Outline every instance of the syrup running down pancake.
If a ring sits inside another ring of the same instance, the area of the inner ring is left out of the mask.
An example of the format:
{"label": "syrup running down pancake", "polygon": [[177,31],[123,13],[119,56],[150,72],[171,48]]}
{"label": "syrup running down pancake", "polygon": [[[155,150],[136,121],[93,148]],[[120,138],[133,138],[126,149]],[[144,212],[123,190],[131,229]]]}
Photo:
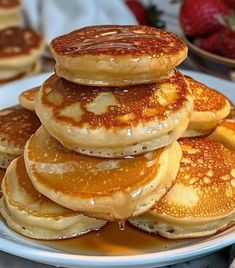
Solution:
{"label": "syrup running down pancake", "polygon": [[193,138],[189,139],[183,139],[179,142],[183,152],[178,175],[175,183],[168,193],[147,212],[141,216],[130,219],[131,224],[141,229],[151,233],[157,233],[167,238],[174,239],[182,238],[201,237],[213,234],[235,223],[235,152],[229,150],[219,143],[206,138]]}
{"label": "syrup running down pancake", "polygon": [[189,84],[189,88],[191,89],[194,100],[194,110],[190,119],[189,124],[187,130],[183,136],[186,137],[192,137],[206,135],[210,133],[216,126],[220,120],[224,119],[230,112],[230,104],[228,100],[225,96],[218,92],[195,80],[190,77],[185,76],[186,80]]}
{"label": "syrup running down pancake", "polygon": [[31,111],[33,112],[35,111],[34,104],[34,99],[36,95],[37,92],[39,91],[40,87],[36,87],[25,91],[21,93],[19,97],[19,101],[20,105],[26,109]]}
{"label": "syrup running down pancake", "polygon": [[172,70],[186,58],[187,54],[187,47],[183,40],[171,33],[165,32],[159,29],[142,26],[105,25],[103,26],[96,26],[86,27],[56,38],[51,43],[51,50],[56,62],[55,70],[57,75],[75,83],[96,86],[121,86],[134,84],[153,83],[164,77],[171,75]]}
{"label": "syrup running down pancake", "polygon": [[101,157],[124,157],[130,155],[136,155],[162,147],[170,144],[182,136],[186,129],[193,109],[193,101],[186,82],[183,75],[176,70],[174,76],[164,82],[145,85],[120,87],[94,87],[79,85],[70,82],[55,75],[52,76],[45,81],[35,99],[35,106],[36,112],[47,131],[67,148],[83,154],[91,155]]}
{"label": "syrup running down pancake", "polygon": [[97,230],[104,226],[105,222],[87,217],[65,208],[51,201],[51,200],[37,192],[33,186],[27,174],[24,163],[23,157],[21,157],[12,161],[6,172],[6,175],[3,181],[2,186],[3,197],[0,201],[0,210],[2,215],[6,220],[7,224],[15,231],[28,237],[39,239],[63,239],[78,236],[86,233],[92,230]]}
{"label": "syrup running down pancake", "polygon": [[110,159],[90,157],[69,151],[62,147],[60,143],[48,134],[41,126],[38,131],[32,136],[27,143],[24,154],[27,171],[36,189],[43,194],[55,202],[63,206],[80,212],[89,216],[112,221],[118,221],[123,220],[133,215],[138,215],[149,209],[156,201],[160,199],[173,184],[178,171],[181,154],[181,150],[177,142],[164,148],[139,156],[122,159]]}
{"label": "syrup running down pancake", "polygon": [[33,113],[19,106],[16,106],[1,110],[0,111],[0,168],[6,168],[9,164],[11,160],[17,157],[22,154],[23,154],[24,148],[26,142],[29,138],[37,129],[40,125],[40,122],[37,116]]}

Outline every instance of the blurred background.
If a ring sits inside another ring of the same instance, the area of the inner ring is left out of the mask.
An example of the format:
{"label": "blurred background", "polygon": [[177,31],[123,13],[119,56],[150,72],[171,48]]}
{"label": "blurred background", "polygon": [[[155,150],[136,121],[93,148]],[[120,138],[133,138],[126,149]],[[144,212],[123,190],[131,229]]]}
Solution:
{"label": "blurred background", "polygon": [[[235,81],[235,0],[114,0],[110,1],[100,0],[91,0],[87,1],[81,0],[20,0],[21,8],[18,15],[20,20],[13,19],[11,24],[15,26],[28,27],[41,33],[45,39],[46,47],[43,56],[43,60],[42,71],[48,71],[52,69],[53,64],[48,47],[51,40],[57,36],[85,26],[103,24],[141,24],[164,29],[175,33],[184,38],[189,47],[189,57],[183,64],[182,68],[199,70],[226,79]],[[0,19],[0,28],[4,28],[2,27]],[[6,18],[9,22],[10,17]]]}

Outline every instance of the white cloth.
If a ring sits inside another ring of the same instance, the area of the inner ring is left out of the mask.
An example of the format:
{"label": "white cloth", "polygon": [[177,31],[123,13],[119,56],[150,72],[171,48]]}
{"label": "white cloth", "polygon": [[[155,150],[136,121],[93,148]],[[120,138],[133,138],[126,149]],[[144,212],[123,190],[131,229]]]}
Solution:
{"label": "white cloth", "polygon": [[47,42],[50,42],[54,37],[88,25],[109,24],[137,24],[137,21],[131,12],[122,0],[51,0],[22,0],[24,12],[24,24],[33,28],[43,33]]}

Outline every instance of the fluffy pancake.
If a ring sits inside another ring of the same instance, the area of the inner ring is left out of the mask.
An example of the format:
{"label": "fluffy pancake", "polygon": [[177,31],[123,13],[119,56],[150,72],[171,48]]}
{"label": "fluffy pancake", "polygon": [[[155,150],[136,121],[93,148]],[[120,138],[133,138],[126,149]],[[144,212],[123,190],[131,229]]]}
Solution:
{"label": "fluffy pancake", "polygon": [[19,101],[20,105],[26,109],[31,111],[35,111],[34,104],[34,99],[36,94],[39,90],[40,87],[36,87],[25,91],[21,93],[19,97]]}
{"label": "fluffy pancake", "polygon": [[187,55],[187,47],[183,40],[171,33],[165,32],[160,29],[134,25],[130,26],[114,25],[107,25],[105,26],[96,26],[86,27],[56,38],[51,43],[51,50],[56,62],[55,70],[57,75],[73,82],[86,85],[101,86],[121,86],[156,82],[161,78],[170,75],[172,69],[183,61]]}
{"label": "fluffy pancake", "polygon": [[216,128],[209,137],[210,138],[217,141],[221,143],[226,147],[231,150],[235,151],[235,121],[224,120],[218,124]]}
{"label": "fluffy pancake", "polygon": [[122,159],[108,159],[91,157],[68,151],[56,140],[47,133],[42,126],[38,131],[30,138],[26,145],[24,154],[27,171],[36,189],[43,194],[55,202],[63,206],[80,212],[86,215],[111,221],[117,221],[125,219],[133,215],[138,215],[149,209],[152,205],[164,195],[166,191],[173,183],[178,172],[181,155],[181,149],[177,142],[167,147],[139,156]]}
{"label": "fluffy pancake", "polygon": [[17,71],[22,68],[26,68],[32,66],[38,59],[41,55],[44,49],[44,41],[41,35],[34,31],[30,29],[24,28],[11,27],[0,31],[0,74],[2,70],[7,70],[11,69],[12,71],[16,70]]}
{"label": "fluffy pancake", "polygon": [[90,231],[100,229],[106,222],[90,218],[67,209],[53,202],[46,197],[38,193],[33,186],[27,174],[24,163],[23,157],[19,158],[14,160],[6,171],[6,175],[3,181],[2,186],[3,197],[0,204],[0,210],[8,225],[15,231],[28,237],[39,239],[63,239],[81,235]]}
{"label": "fluffy pancake", "polygon": [[35,110],[42,123],[49,133],[63,144],[68,149],[84,154],[102,157],[121,157],[140,154],[149,151],[168,145],[178,139],[186,130],[193,107],[193,101],[185,81],[183,75],[176,71],[174,76],[160,83],[144,85],[121,87],[94,87],[77,85],[59,77],[54,75],[45,81],[35,99]]}
{"label": "fluffy pancake", "polygon": [[23,108],[18,106],[14,106],[0,111],[0,168],[6,168],[9,164],[11,160],[17,157],[22,154],[23,154],[24,146],[26,142],[29,138],[37,129],[40,125],[40,122],[37,116],[33,113]]}
{"label": "fluffy pancake", "polygon": [[194,101],[194,110],[190,119],[189,125],[187,130],[183,136],[186,137],[193,137],[200,136],[208,134],[215,128],[219,121],[225,118],[230,112],[230,104],[226,97],[218,92],[195,80],[190,77],[185,76],[186,80],[188,83],[193,95]]}
{"label": "fluffy pancake", "polygon": [[158,202],[154,206],[150,211],[138,217],[129,220],[134,226],[151,233],[158,233],[165,237],[174,239],[181,238],[199,237],[213,234],[222,229],[234,224],[235,216],[235,152],[229,150],[219,143],[206,138],[193,138],[189,139],[184,139],[179,142],[181,146],[183,153],[180,165],[180,169],[175,184],[165,196]]}

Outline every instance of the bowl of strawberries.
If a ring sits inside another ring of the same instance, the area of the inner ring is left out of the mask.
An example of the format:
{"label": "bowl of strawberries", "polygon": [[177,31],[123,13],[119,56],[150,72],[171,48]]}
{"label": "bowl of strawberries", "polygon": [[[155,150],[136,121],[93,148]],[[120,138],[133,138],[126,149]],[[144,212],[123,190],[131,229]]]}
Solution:
{"label": "bowl of strawberries", "polygon": [[235,81],[235,0],[184,0],[181,6],[179,17],[181,26],[185,36],[185,39],[189,47],[189,56],[193,63],[201,70],[223,78],[229,79]]}

